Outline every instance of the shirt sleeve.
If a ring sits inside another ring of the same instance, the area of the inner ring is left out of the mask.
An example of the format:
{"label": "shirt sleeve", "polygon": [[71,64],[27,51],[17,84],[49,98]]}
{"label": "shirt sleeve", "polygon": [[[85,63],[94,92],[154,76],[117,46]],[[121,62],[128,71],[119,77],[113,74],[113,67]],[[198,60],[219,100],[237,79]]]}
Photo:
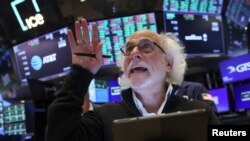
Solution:
{"label": "shirt sleeve", "polygon": [[97,113],[93,112],[86,113],[83,117],[81,117],[83,100],[84,95],[87,91],[91,80],[92,80],[93,76],[90,72],[78,66],[72,66],[72,70],[66,79],[63,88],[56,94],[57,96],[55,100],[51,103],[48,109],[47,124],[45,134],[45,140],[48,141],[98,141],[102,139],[102,133],[101,122],[100,118]]}

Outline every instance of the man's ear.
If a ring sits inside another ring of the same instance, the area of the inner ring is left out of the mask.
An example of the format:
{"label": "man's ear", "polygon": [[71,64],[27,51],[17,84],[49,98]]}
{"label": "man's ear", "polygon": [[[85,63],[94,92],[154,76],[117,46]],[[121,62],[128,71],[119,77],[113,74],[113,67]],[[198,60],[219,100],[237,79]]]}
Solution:
{"label": "man's ear", "polygon": [[166,66],[167,72],[171,72],[172,71],[173,63],[174,62],[173,58],[166,58]]}

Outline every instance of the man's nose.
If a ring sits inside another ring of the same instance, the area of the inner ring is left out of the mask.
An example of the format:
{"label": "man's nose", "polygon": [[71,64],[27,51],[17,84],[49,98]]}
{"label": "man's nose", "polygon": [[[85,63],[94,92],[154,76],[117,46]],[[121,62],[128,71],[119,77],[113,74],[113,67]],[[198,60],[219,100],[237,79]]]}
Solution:
{"label": "man's nose", "polygon": [[135,46],[132,50],[130,54],[130,59],[132,60],[137,59],[141,59],[141,53],[138,47],[139,46]]}

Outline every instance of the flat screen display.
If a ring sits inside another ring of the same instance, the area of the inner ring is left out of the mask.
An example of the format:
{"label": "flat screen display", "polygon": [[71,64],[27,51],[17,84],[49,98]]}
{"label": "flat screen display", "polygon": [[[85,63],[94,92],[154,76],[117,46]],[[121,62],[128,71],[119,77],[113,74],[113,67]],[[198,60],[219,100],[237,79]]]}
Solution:
{"label": "flat screen display", "polygon": [[244,26],[245,28],[250,20],[250,5],[248,1],[249,0],[229,0],[228,7],[227,5],[226,14],[225,12],[226,17],[234,22],[240,26],[244,28]]}
{"label": "flat screen display", "polygon": [[25,134],[27,133],[26,129],[26,125],[25,106],[24,104],[15,104],[17,105],[13,105],[6,107],[4,107],[4,114],[3,112],[4,120],[4,129],[5,135],[10,135]]}
{"label": "flat screen display", "polygon": [[235,23],[230,20],[226,20],[226,26],[224,26],[227,31],[227,36],[224,37],[227,38],[227,55],[233,57],[234,57],[246,54],[248,53],[248,39],[247,30],[244,28]]}
{"label": "flat screen display", "polygon": [[213,89],[209,90],[209,94],[211,94],[216,105],[217,111],[218,113],[229,112],[230,110],[229,105],[229,101],[227,88],[216,88],[218,89]]}
{"label": "flat screen display", "polygon": [[183,13],[190,13],[213,14],[220,14],[222,9],[223,4],[223,0],[163,0],[163,10],[168,12]]}
{"label": "flat screen display", "polygon": [[245,54],[247,55],[244,55],[232,58],[219,62],[219,67],[222,79],[224,84],[232,83],[235,82],[250,78],[250,54]]}
{"label": "flat screen display", "polygon": [[250,84],[242,84],[244,85],[236,86],[235,85],[234,90],[235,104],[235,110],[238,111],[246,109],[250,109]]}
{"label": "flat screen display", "polygon": [[89,97],[91,102],[96,103],[104,103],[113,102],[117,102],[121,100],[121,94],[119,85],[117,80],[103,80],[93,79],[90,84],[89,89]]}
{"label": "flat screen display", "polygon": [[[118,61],[121,54],[120,49],[125,43],[130,35],[131,35],[138,30],[143,29],[148,29],[157,32],[156,15],[155,13],[146,13],[144,14],[140,14],[128,16],[120,17],[109,19],[100,20],[94,21],[97,23],[99,31],[99,36],[100,40],[103,44],[102,50],[103,54],[112,56],[109,58],[104,58],[103,63],[104,65],[115,64],[117,59]],[[90,21],[90,25],[92,24]]]}
{"label": "flat screen display", "polygon": [[222,19],[220,15],[204,15],[184,14],[166,13],[164,14],[165,22],[165,26],[164,24],[165,32],[171,32],[181,39],[186,47],[185,50],[189,57],[190,56],[196,56],[215,55],[220,56],[218,55],[224,54],[224,40],[222,23]]}
{"label": "flat screen display", "polygon": [[4,126],[3,113],[3,103],[4,102],[0,101],[0,136],[3,135],[4,135]]}
{"label": "flat screen display", "polygon": [[13,49],[17,67],[19,77],[22,84],[27,82],[27,78],[46,80],[52,79],[56,77],[62,76],[66,74],[70,71],[71,67],[71,52],[68,41],[67,36],[67,27],[55,31],[33,39],[20,44],[14,46]]}
{"label": "flat screen display", "polygon": [[11,83],[11,74],[13,74],[13,66],[12,61],[10,55],[10,51],[8,50],[1,56],[0,60],[1,58],[0,63],[0,74],[1,78],[0,83],[1,81],[0,85],[1,87],[5,87]]}
{"label": "flat screen display", "polygon": [[15,68],[15,63],[12,57],[14,56],[10,50],[6,50],[6,51],[0,58],[0,96],[1,94],[4,98],[9,97],[9,98],[14,96],[16,86],[18,86],[18,76]]}

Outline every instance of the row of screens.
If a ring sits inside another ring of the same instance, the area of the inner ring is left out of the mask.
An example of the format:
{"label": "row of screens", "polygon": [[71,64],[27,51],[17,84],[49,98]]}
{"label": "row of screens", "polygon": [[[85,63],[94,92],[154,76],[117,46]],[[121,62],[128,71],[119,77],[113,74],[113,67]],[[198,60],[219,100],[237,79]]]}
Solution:
{"label": "row of screens", "polygon": [[[91,19],[106,18],[116,14],[116,12],[123,11],[124,13],[139,12],[150,11],[154,10],[170,12],[175,13],[182,13],[189,14],[187,13],[202,14],[221,15],[223,5],[227,6],[227,12],[226,16],[230,19],[236,23],[240,25],[247,24],[249,17],[249,6],[245,0],[231,0],[229,2],[222,0],[160,0],[160,7],[153,4],[159,3],[158,1],[150,5],[145,4],[144,1],[138,1],[131,7],[128,0],[123,1],[115,1],[103,3],[110,6],[102,11],[97,11],[104,14],[104,15],[100,17],[100,14],[92,14],[95,16]],[[63,24],[63,18],[67,19],[67,17],[63,17],[64,14],[59,10],[59,5],[57,2],[51,1],[37,0],[38,6],[40,9],[39,13],[43,15],[45,21],[43,25],[40,25],[27,31],[23,31],[20,25],[26,26],[25,18],[26,20],[31,16],[35,16],[37,13],[33,5],[30,1],[22,1],[18,6],[15,12],[11,6],[10,2],[1,2],[1,6],[6,7],[1,9],[4,14],[6,15],[2,15],[3,29],[7,29],[8,33],[4,34],[9,35],[12,40],[17,40],[17,42],[21,42],[28,38],[29,38],[46,33],[48,29],[49,30],[54,29],[59,26]],[[91,2],[85,2],[90,10],[92,7],[95,11],[99,9],[91,4]],[[88,11],[83,11],[83,12],[78,15],[87,16],[82,13],[88,13]],[[109,15],[104,16],[107,11],[111,11]],[[72,11],[67,12],[71,12],[70,15],[76,14]],[[10,19],[11,23],[6,19]],[[120,4],[123,6],[116,6]],[[124,7],[126,10],[122,11]],[[82,6],[85,3],[81,3]],[[28,11],[25,9],[30,9]]]}
{"label": "row of screens", "polygon": [[[127,38],[137,30],[142,29],[149,29],[149,30],[161,32],[162,23],[164,26],[164,32],[173,32],[183,41],[186,47],[185,49],[189,56],[214,55],[218,55],[224,54],[225,50],[224,46],[224,33],[221,16],[215,15],[198,15],[188,14],[180,15],[172,13],[167,13],[155,12],[153,13],[149,13],[123,17],[94,21],[97,23],[99,30],[99,36],[104,47],[102,48],[103,54],[111,56],[110,58],[103,58],[103,65],[115,64],[121,54],[119,49],[127,40]],[[55,31],[36,38],[16,45],[13,48],[14,56],[17,68],[19,78],[21,83],[26,83],[28,78],[47,80],[67,74],[71,68],[71,57],[69,43],[67,39],[67,27]],[[245,50],[245,52],[241,52],[241,54],[247,52],[247,48],[246,43],[238,44],[240,39],[236,38],[232,43],[231,49],[238,50]],[[230,39],[234,40],[233,36],[234,34],[233,28],[230,28]],[[2,78],[7,79],[3,73]],[[235,41],[238,46],[234,46]],[[162,16],[164,20],[162,22]],[[243,35],[239,33],[238,35]]]}
{"label": "row of screens", "polygon": [[[47,34],[29,41],[16,45],[13,48],[15,59],[17,66],[18,73],[21,83],[26,83],[28,78],[46,80],[67,74],[69,72],[71,64],[71,57],[69,43],[67,39],[67,32],[68,28],[66,27]],[[121,54],[119,50],[122,45],[126,42],[127,38],[137,30],[142,29],[148,29],[153,31],[157,31],[156,18],[154,13],[150,13],[146,14],[143,14],[112,19],[106,20],[94,21],[97,23],[99,30],[99,34],[100,40],[104,43],[102,48],[103,54],[111,56],[110,58],[103,58],[103,65],[115,64],[116,60],[118,60],[120,55]],[[90,26],[92,23],[90,21]]]}
{"label": "row of screens", "polygon": [[[234,107],[235,111],[240,111],[248,109],[250,109],[250,84],[243,84],[245,85],[235,86],[234,86],[233,90],[234,98],[233,103],[234,101]],[[217,88],[219,89],[215,89],[209,90],[209,93],[212,95],[213,99],[215,102],[218,112],[218,113],[222,113],[229,112],[231,111],[230,106],[230,102],[231,104],[229,93],[227,89],[228,88]]]}
{"label": "row of screens", "polygon": [[210,14],[220,14],[222,10],[223,2],[223,0],[187,0],[163,0],[163,11],[171,12],[186,13],[198,13],[205,14],[203,13]]}
{"label": "row of screens", "polygon": [[[112,80],[108,81],[104,80],[92,80],[92,81],[89,87],[90,100],[94,103],[100,103],[117,102],[121,100],[121,92],[120,87],[117,81],[118,80]],[[234,86],[233,90],[234,98],[234,110],[237,111],[241,111],[246,109],[250,109],[250,84],[246,84],[238,86]],[[213,89],[209,90],[209,92],[212,96],[217,108],[218,113],[226,113],[231,111],[230,106],[231,108],[230,103],[232,103],[230,99],[229,93],[227,88],[216,88],[218,89]]]}

